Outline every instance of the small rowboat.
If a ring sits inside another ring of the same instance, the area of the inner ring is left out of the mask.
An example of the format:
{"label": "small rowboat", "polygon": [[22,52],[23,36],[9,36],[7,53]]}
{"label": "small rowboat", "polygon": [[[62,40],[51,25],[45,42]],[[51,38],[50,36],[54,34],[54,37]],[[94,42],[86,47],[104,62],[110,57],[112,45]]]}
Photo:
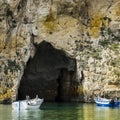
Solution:
{"label": "small rowboat", "polygon": [[16,101],[12,103],[12,108],[16,110],[17,108],[17,110],[30,109],[39,109],[42,103],[43,103],[43,99],[37,98],[33,99],[26,100]]}
{"label": "small rowboat", "polygon": [[118,107],[119,105],[119,101],[115,99],[109,99],[98,97],[97,97],[94,99],[96,104],[99,106],[113,107]]}

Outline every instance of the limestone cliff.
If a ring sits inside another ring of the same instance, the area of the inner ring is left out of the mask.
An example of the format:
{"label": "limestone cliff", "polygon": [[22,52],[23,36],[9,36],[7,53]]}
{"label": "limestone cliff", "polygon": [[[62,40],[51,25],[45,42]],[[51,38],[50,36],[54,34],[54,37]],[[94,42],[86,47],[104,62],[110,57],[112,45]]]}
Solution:
{"label": "limestone cliff", "polygon": [[44,97],[48,101],[53,101],[57,100],[66,101],[92,101],[95,95],[105,95],[109,97],[112,97],[116,95],[120,96],[120,50],[120,1],[118,0],[0,0],[0,100],[2,101],[6,100],[25,99],[25,95],[31,93],[31,97],[38,93],[40,97]]}

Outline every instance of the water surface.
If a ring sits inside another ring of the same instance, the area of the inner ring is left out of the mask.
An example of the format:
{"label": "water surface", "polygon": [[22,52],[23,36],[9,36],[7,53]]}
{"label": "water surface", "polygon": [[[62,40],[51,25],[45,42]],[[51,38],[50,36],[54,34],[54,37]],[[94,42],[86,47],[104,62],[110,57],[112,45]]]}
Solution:
{"label": "water surface", "polygon": [[43,103],[40,109],[36,110],[25,110],[21,111],[13,110],[11,106],[12,105],[0,105],[0,120],[119,120],[120,113],[120,109],[118,106],[118,108],[100,107],[96,106],[96,104],[82,104],[64,103]]}

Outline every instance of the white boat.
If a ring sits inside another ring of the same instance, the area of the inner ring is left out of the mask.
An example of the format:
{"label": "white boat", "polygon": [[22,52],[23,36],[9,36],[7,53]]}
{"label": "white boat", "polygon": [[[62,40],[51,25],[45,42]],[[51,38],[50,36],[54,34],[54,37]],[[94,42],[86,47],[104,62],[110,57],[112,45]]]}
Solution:
{"label": "white boat", "polygon": [[39,109],[42,103],[43,103],[43,99],[37,98],[33,99],[28,99],[30,100],[25,99],[27,100],[16,101],[12,103],[12,108],[15,109],[19,110],[28,109]]}

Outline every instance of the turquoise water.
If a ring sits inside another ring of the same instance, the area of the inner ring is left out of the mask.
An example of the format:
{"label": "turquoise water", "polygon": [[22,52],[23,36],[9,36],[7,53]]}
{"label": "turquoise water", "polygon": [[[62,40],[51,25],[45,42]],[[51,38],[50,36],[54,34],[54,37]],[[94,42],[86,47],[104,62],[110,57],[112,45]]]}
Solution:
{"label": "turquoise water", "polygon": [[120,118],[120,108],[115,108],[103,107],[99,107],[95,105],[97,104],[73,104],[67,103],[69,104],[61,103],[43,103],[41,107],[41,109],[35,110],[30,110],[18,111],[12,110],[12,109],[11,105],[0,105],[0,120],[119,120]]}

